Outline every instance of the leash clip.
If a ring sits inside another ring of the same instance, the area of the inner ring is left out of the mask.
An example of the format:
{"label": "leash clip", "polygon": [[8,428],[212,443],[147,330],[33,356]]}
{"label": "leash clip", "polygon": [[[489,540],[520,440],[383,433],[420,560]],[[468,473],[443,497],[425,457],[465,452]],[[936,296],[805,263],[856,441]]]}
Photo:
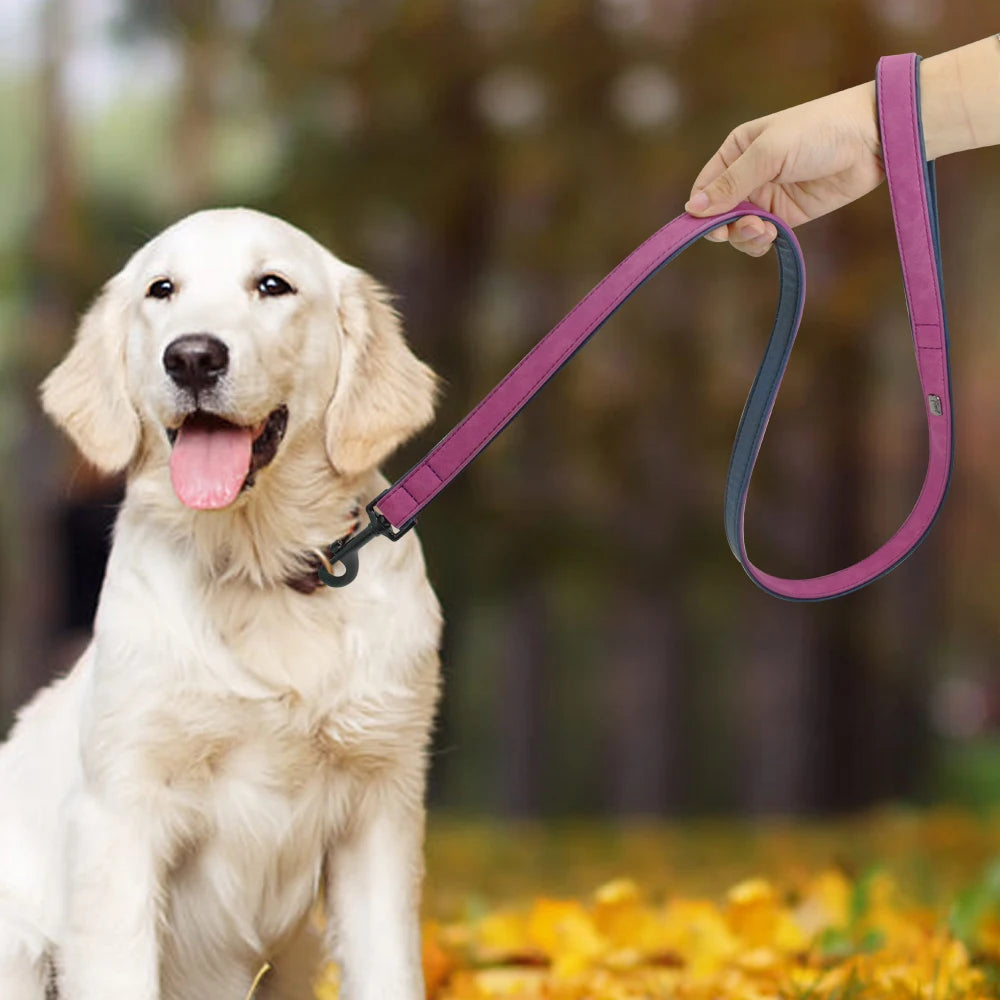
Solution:
{"label": "leash clip", "polygon": [[[369,524],[357,531],[336,541],[329,546],[326,552],[329,562],[329,568],[321,563],[317,570],[319,578],[326,586],[333,588],[342,588],[354,581],[359,571],[359,563],[358,550],[374,537],[381,536],[396,542],[416,525],[416,518],[412,519],[397,531],[385,516],[375,509],[376,505],[389,490],[385,490],[365,507],[369,517]],[[344,573],[336,576],[332,571],[338,562],[344,567]]]}

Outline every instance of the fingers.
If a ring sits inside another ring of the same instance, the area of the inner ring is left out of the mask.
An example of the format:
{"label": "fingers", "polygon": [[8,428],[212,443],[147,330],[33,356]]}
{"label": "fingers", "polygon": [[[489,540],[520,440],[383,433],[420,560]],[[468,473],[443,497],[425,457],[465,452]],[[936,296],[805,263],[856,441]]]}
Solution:
{"label": "fingers", "polygon": [[777,236],[776,227],[770,222],[755,216],[744,216],[729,225],[719,227],[705,235],[706,239],[713,242],[724,242],[728,240],[733,247],[751,256],[760,256],[767,252]]}
{"label": "fingers", "polygon": [[756,257],[761,256],[767,252],[777,236],[777,231],[774,225],[766,220],[762,220],[755,216],[745,216],[729,226],[729,241],[734,248],[746,254]]}
{"label": "fingers", "polygon": [[692,195],[705,188],[722,174],[741,157],[759,134],[757,122],[742,125],[731,131],[717,151],[704,166],[696,178],[691,190]]}
{"label": "fingers", "polygon": [[731,134],[701,172],[695,182],[691,196],[684,208],[692,215],[706,216],[728,211],[757,189],[773,179],[778,171],[768,142],[759,137],[751,139],[744,125]]}
{"label": "fingers", "polygon": [[[703,217],[729,211],[751,194],[775,179],[780,170],[766,132],[768,118],[742,125],[734,130],[697,176],[685,209],[692,215]],[[773,224],[756,216],[748,215],[711,231],[705,238],[713,242],[729,242],[735,248],[751,256],[762,256],[778,236]]]}

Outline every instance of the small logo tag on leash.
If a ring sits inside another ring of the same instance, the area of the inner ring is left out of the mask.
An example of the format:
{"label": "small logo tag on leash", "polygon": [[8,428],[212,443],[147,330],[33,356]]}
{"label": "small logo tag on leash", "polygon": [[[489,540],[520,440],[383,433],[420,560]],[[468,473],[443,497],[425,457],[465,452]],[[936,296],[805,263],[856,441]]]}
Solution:
{"label": "small logo tag on leash", "polygon": [[940,416],[944,413],[940,396],[933,394],[928,394],[928,400],[930,412],[934,415]]}

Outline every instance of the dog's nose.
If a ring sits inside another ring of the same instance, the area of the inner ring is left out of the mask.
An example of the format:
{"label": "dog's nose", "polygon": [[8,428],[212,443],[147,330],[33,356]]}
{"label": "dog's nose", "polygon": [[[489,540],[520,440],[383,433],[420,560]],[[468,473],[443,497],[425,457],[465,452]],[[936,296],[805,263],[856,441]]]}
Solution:
{"label": "dog's nose", "polygon": [[228,367],[229,355],[227,346],[217,337],[204,333],[191,333],[176,338],[166,347],[163,357],[164,368],[176,385],[182,388],[197,391],[212,387]]}

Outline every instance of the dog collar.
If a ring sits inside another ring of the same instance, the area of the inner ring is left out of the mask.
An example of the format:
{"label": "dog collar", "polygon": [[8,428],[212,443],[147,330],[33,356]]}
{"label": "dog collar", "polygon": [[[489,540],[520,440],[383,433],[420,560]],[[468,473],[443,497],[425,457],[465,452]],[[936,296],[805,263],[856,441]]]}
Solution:
{"label": "dog collar", "polygon": [[360,530],[362,508],[360,502],[355,502],[348,513],[352,520],[352,526],[349,532],[325,550],[312,550],[304,554],[302,558],[309,568],[285,578],[284,583],[299,593],[310,595],[326,583],[320,576],[321,571],[335,579],[339,579],[334,573],[334,567],[326,554],[340,544],[344,544]]}

